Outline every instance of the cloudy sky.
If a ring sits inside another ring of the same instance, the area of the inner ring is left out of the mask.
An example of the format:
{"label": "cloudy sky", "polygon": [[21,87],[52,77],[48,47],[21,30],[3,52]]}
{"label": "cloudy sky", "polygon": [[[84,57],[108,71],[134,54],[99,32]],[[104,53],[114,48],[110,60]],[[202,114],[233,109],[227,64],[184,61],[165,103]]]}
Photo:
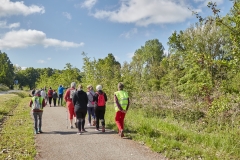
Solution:
{"label": "cloudy sky", "polygon": [[[146,41],[153,39],[159,39],[167,51],[168,47],[167,44],[169,36],[175,31],[184,30],[197,21],[191,10],[198,11],[203,17],[211,14],[207,6],[208,0],[33,0],[26,0],[22,1],[14,0],[0,0],[0,51],[6,53],[14,65],[25,67],[43,68],[47,67],[59,69],[63,69],[67,63],[71,63],[75,67],[81,69],[82,65],[82,52],[84,52],[93,59],[104,58],[110,53],[114,55],[117,61],[121,63],[125,61],[130,62],[135,51],[145,44]],[[221,14],[226,15],[233,4],[228,0],[215,0],[221,10]]]}

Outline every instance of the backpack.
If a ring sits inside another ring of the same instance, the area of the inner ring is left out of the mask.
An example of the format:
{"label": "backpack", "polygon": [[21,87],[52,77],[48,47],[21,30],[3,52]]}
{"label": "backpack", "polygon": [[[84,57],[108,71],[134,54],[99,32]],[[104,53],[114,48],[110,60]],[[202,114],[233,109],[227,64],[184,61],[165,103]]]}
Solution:
{"label": "backpack", "polygon": [[53,98],[57,98],[58,97],[56,92],[53,92],[52,96]]}
{"label": "backpack", "polygon": [[40,109],[41,107],[39,100],[41,98],[35,98],[34,103],[33,101],[32,109]]}
{"label": "backpack", "polygon": [[100,106],[105,106],[105,100],[104,93],[102,94],[98,94],[97,92],[98,96],[98,100],[97,105]]}
{"label": "backpack", "polygon": [[70,90],[70,99],[72,99],[76,90],[75,89],[71,89],[73,90]]}
{"label": "backpack", "polygon": [[49,90],[48,93],[48,95],[52,96],[53,94],[53,90]]}

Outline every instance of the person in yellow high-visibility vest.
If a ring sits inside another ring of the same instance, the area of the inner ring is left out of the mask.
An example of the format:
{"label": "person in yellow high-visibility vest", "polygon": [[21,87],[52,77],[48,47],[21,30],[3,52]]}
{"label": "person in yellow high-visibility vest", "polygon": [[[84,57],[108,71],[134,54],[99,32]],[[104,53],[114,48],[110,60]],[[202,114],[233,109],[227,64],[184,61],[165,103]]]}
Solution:
{"label": "person in yellow high-visibility vest", "polygon": [[129,107],[130,102],[129,99],[128,93],[125,91],[123,91],[124,86],[123,83],[120,82],[118,85],[118,91],[114,93],[114,102],[116,114],[115,115],[115,121],[118,128],[118,132],[121,137],[124,137],[124,119]]}

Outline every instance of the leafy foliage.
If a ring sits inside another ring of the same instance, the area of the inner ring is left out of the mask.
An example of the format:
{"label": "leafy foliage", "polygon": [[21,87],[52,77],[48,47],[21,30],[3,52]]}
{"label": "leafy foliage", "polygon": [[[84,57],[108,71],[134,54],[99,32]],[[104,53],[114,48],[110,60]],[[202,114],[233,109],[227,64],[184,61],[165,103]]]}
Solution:
{"label": "leafy foliage", "polygon": [[10,60],[6,53],[1,53],[1,50],[0,53],[0,65],[1,63],[0,68],[0,85],[1,83],[6,85],[11,88],[13,84],[14,80],[14,69],[13,65]]}

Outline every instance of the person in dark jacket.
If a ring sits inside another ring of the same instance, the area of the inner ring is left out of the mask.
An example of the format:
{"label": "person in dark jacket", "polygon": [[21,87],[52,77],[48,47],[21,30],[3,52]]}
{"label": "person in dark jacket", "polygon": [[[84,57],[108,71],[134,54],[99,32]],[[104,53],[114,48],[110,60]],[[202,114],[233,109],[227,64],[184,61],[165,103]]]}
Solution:
{"label": "person in dark jacket", "polygon": [[56,107],[56,103],[58,96],[57,92],[54,90],[53,91],[52,97],[53,99],[54,107]]}
{"label": "person in dark jacket", "polygon": [[86,92],[85,92],[82,90],[83,88],[81,84],[80,86],[79,84],[78,89],[74,94],[72,100],[74,107],[74,111],[76,115],[77,119],[77,121],[78,133],[76,134],[83,134],[81,133],[86,132],[85,127],[84,129],[85,123],[85,118],[87,113],[87,109],[88,99]]}
{"label": "person in dark jacket", "polygon": [[[94,111],[95,109],[96,123],[96,131],[99,131],[99,121],[101,121],[102,128],[102,132],[105,132],[105,117],[104,119],[105,114],[107,98],[106,94],[103,92],[102,87],[101,85],[97,85],[96,88],[97,92],[96,93],[93,97],[93,101],[95,102]],[[103,98],[100,98],[101,97]]]}

